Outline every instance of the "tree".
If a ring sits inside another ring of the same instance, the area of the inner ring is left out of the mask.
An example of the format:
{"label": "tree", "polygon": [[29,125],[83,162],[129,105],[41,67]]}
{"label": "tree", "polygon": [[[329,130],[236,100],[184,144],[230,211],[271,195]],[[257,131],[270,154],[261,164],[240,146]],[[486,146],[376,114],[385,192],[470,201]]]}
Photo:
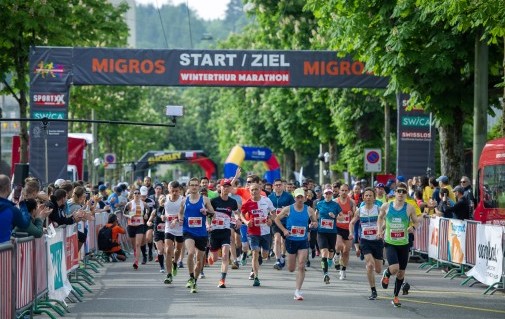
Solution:
{"label": "tree", "polygon": [[[128,7],[124,3],[115,8],[105,0],[76,0],[70,1],[48,0],[31,0],[21,1],[10,0],[0,2],[0,27],[2,31],[0,35],[0,72],[1,80],[5,87],[3,93],[12,94],[19,104],[21,118],[27,118],[27,109],[28,77],[29,73],[28,64],[30,46],[44,45],[65,46],[105,46],[113,44],[126,44],[127,27],[123,20],[123,15]],[[28,136],[26,122],[21,122],[21,162],[26,163],[28,159],[27,146]]]}

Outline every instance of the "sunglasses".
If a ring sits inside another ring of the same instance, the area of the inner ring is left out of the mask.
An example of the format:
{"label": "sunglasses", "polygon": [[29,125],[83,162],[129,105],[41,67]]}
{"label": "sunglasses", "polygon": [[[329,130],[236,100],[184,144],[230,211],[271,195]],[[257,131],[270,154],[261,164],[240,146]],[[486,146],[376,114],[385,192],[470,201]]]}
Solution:
{"label": "sunglasses", "polygon": [[251,180],[247,180],[246,183],[248,184],[253,182]]}
{"label": "sunglasses", "polygon": [[403,189],[398,189],[397,188],[396,193],[401,194],[407,194],[407,190]]}
{"label": "sunglasses", "polygon": [[467,183],[467,181],[463,181],[465,180],[461,181],[459,182],[461,183]]}
{"label": "sunglasses", "polygon": [[141,193],[139,192],[134,192],[134,195],[139,195]]}

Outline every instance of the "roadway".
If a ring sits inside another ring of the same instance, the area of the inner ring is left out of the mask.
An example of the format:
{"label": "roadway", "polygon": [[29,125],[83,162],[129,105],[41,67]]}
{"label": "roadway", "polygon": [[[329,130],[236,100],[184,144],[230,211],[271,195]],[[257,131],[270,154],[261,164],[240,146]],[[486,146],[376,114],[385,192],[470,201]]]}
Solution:
{"label": "roadway", "polygon": [[436,269],[428,273],[418,267],[417,263],[410,263],[407,269],[407,275],[411,288],[409,295],[400,297],[402,308],[395,308],[391,305],[393,280],[388,290],[384,290],[380,285],[380,276],[377,276],[377,287],[379,298],[374,301],[369,301],[370,290],[368,286],[363,262],[352,255],[346,281],[339,281],[336,269],[331,269],[331,281],[329,285],[323,283],[319,256],[312,260],[312,265],[308,268],[303,289],[305,301],[293,301],[295,274],[285,270],[279,271],[273,269],[273,261],[264,262],[260,272],[261,287],[252,287],[252,281],[248,280],[250,265],[234,271],[230,268],[227,279],[227,289],[217,288],[219,277],[219,263],[205,269],[206,278],[198,280],[198,294],[191,294],[185,286],[188,277],[187,268],[181,268],[172,285],[163,285],[164,274],[160,274],[158,264],[153,262],[141,266],[137,272],[133,270],[130,262],[106,264],[100,273],[95,275],[96,284],[92,287],[93,293],[87,293],[82,303],[70,304],[71,313],[64,316],[68,318],[247,318],[326,318],[330,316],[344,318],[490,318],[505,318],[505,294],[499,291],[492,295],[482,295],[485,287],[479,284],[472,287],[460,286],[461,278],[452,280],[444,278],[442,271]]}

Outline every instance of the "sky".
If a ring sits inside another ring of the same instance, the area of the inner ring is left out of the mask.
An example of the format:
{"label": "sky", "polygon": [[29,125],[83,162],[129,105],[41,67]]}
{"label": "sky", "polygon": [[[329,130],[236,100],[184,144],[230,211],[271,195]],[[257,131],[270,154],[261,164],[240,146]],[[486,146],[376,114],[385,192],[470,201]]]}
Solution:
{"label": "sky", "polygon": [[206,20],[216,19],[220,19],[224,18],[227,5],[230,0],[134,0],[139,4],[151,4],[156,7],[164,4],[171,3],[175,5],[187,2],[189,7],[198,13],[200,17]]}

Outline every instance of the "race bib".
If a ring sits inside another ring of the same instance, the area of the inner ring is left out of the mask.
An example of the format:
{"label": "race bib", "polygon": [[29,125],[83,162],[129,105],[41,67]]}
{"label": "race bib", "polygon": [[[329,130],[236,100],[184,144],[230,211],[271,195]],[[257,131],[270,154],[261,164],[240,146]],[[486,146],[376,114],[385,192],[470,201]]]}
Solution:
{"label": "race bib", "polygon": [[202,227],[203,223],[202,221],[202,217],[189,217],[188,220],[188,225],[191,229],[192,228]]}
{"label": "race bib", "polygon": [[321,219],[321,228],[326,229],[333,229],[334,227],[334,220],[332,219]]}
{"label": "race bib", "polygon": [[276,215],[279,215],[281,213],[282,209],[283,208],[277,208],[276,211]]}
{"label": "race bib", "polygon": [[135,216],[137,217],[131,217],[130,221],[130,225],[133,226],[138,226],[143,224],[143,218],[141,217]]}
{"label": "race bib", "polygon": [[160,223],[158,224],[157,225],[157,231],[160,232],[164,232],[165,230],[165,223]]}
{"label": "race bib", "polygon": [[363,228],[363,234],[366,236],[376,236],[377,234],[377,229],[374,227],[370,227],[366,228]]}
{"label": "race bib", "polygon": [[390,238],[394,240],[399,239],[403,239],[405,236],[405,232],[402,230],[391,230],[390,233]]}
{"label": "race bib", "polygon": [[254,226],[260,226],[266,224],[266,218],[264,217],[255,217],[254,220]]}
{"label": "race bib", "polygon": [[215,218],[213,219],[212,220],[212,225],[216,227],[223,227],[225,223],[224,220],[225,219],[219,218]]}
{"label": "race bib", "polygon": [[296,226],[292,226],[291,229],[291,233],[290,231],[291,236],[296,237],[304,237],[305,235],[306,228],[304,227]]}
{"label": "race bib", "polygon": [[166,215],[166,220],[167,222],[171,222],[178,219],[177,215],[168,215],[167,217]]}

